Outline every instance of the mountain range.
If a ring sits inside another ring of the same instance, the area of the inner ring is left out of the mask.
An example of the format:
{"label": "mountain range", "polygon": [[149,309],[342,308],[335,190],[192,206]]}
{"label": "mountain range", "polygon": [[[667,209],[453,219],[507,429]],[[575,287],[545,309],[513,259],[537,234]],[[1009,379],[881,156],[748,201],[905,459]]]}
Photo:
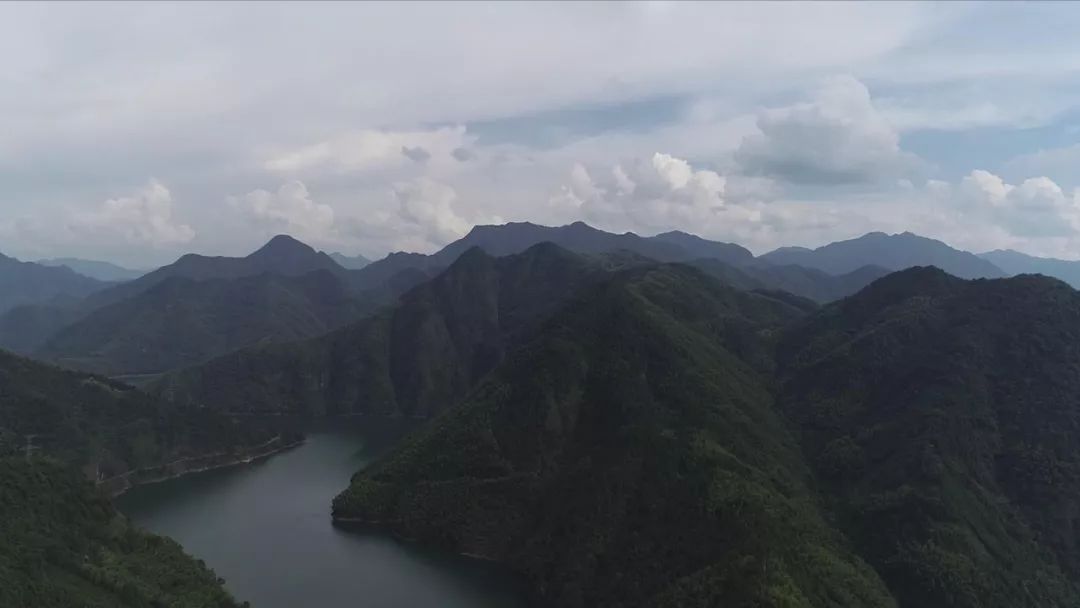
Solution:
{"label": "mountain range", "polygon": [[1080,372],[1080,294],[1057,280],[1034,276],[967,282],[933,268],[915,268],[885,276],[849,298],[813,312],[724,285],[684,266],[652,265],[627,268],[589,286],[522,340],[453,407],[366,470],[333,502],[336,520],[384,526],[409,539],[506,563],[528,579],[544,604],[563,606],[865,606],[1064,607],[1080,603],[1079,537],[1072,514],[1080,502]]}
{"label": "mountain range", "polygon": [[[476,247],[497,258],[518,253],[545,241],[579,254],[631,253],[655,261],[688,263],[740,289],[783,291],[822,304],[846,297],[887,272],[916,265],[935,265],[961,277],[999,277],[1021,271],[1042,270],[1067,278],[1072,263],[993,252],[977,256],[916,235],[875,233],[814,249],[783,248],[755,258],[748,250],[733,244],[710,241],[682,232],[669,232],[650,237],[607,233],[580,222],[557,228],[517,222],[499,226],[477,226],[464,237],[433,254],[397,253],[361,266],[365,260],[324,254],[290,237],[279,235],[249,256],[237,258],[190,255],[131,281],[113,285],[89,282],[87,297],[69,296],[17,307],[0,316],[0,346],[84,370],[117,375],[156,373],[193,364],[251,345],[316,337],[358,319],[395,300],[401,294],[447,268],[466,251]],[[334,260],[334,256],[361,268],[347,269]],[[33,268],[75,275],[63,268],[48,269],[29,264]],[[995,266],[990,257],[1009,267],[1009,272]]]}
{"label": "mountain range", "polygon": [[1075,288],[1080,288],[1080,261],[1074,261],[1032,256],[1011,250],[996,250],[979,254],[980,257],[992,263],[1011,275],[1024,274],[1041,274],[1054,277],[1066,282]]}
{"label": "mountain range", "polygon": [[128,269],[108,262],[89,260],[77,258],[54,258],[38,260],[36,264],[53,267],[65,266],[79,274],[102,281],[111,282],[119,282],[133,280],[145,274],[148,271]]}
{"label": "mountain range", "polygon": [[941,242],[907,232],[891,235],[880,232],[874,232],[855,239],[835,242],[815,249],[796,247],[784,247],[765,254],[760,259],[775,264],[792,264],[818,269],[831,274],[843,274],[852,272],[865,265],[870,264],[890,270],[900,270],[915,266],[934,266],[960,278],[1000,278],[1007,274],[991,262],[971,253],[957,250]]}
{"label": "mountain range", "polygon": [[249,256],[238,258],[189,255],[132,281],[103,288],[80,300],[18,307],[0,316],[0,346],[78,369],[114,375],[155,373],[194,363],[247,345],[317,336],[361,317],[429,276],[413,269],[393,274],[380,281],[366,281],[361,288],[352,271],[343,268],[326,255],[288,236],[278,236]]}
{"label": "mountain range", "polygon": [[141,593],[133,605],[234,606],[213,576],[173,544],[127,528],[80,476],[108,491],[277,448],[295,438],[293,416],[367,415],[425,419],[420,429],[355,477],[331,505],[335,522],[383,527],[418,543],[498,561],[523,576],[541,605],[566,606],[1070,607],[1080,605],[1080,307],[1080,294],[1059,280],[1015,272],[1001,251],[979,257],[915,235],[872,234],[813,250],[786,248],[756,258],[745,249],[676,232],[650,237],[604,233],[580,223],[557,228],[515,224],[480,228],[433,255],[396,253],[356,270],[283,235],[244,259],[188,256],[134,281],[11,310],[0,318],[0,335],[36,327],[50,332],[34,346],[37,357],[106,373],[167,372],[143,389],[0,352],[0,527],[9,542],[0,549],[0,604],[114,606],[117,594]]}
{"label": "mountain range", "polygon": [[22,261],[0,254],[0,314],[22,305],[70,301],[79,299],[106,288],[110,284],[81,275],[66,267],[51,267]]}

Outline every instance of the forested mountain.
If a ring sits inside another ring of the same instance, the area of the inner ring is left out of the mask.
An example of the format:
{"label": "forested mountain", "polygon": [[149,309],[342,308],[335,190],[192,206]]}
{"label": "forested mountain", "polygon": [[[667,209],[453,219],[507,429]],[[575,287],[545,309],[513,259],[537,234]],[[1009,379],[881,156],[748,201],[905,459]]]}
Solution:
{"label": "forested mountain", "polygon": [[135,279],[147,273],[145,270],[136,270],[122,267],[111,263],[77,258],[53,258],[36,261],[39,265],[56,267],[65,266],[78,273],[101,281],[112,282],[121,282]]}
{"label": "forested mountain", "polygon": [[107,497],[72,470],[52,460],[37,459],[29,463],[20,458],[0,458],[0,567],[0,605],[13,607],[60,608],[147,608],[165,606],[176,608],[230,608],[240,606],[225,592],[216,576],[205,565],[184,554],[180,546],[173,541],[137,530],[115,511]]}
{"label": "forested mountain", "polygon": [[990,262],[968,252],[955,249],[941,242],[907,232],[891,235],[880,232],[873,232],[858,238],[831,243],[813,250],[799,247],[784,247],[762,255],[759,260],[772,264],[791,264],[818,269],[831,274],[843,274],[852,272],[865,265],[872,265],[891,270],[900,270],[915,266],[936,266],[960,278],[996,278],[1006,276],[1005,272]]}
{"label": "forested mountain", "polygon": [[53,300],[65,298],[80,298],[105,288],[109,284],[78,274],[67,267],[53,267],[27,262],[23,262],[0,254],[0,314],[21,305],[48,303]]}
{"label": "forested mountain", "polygon": [[640,258],[579,256],[550,244],[539,244],[520,254],[496,259],[475,247],[459,258],[446,272],[407,293],[396,306],[322,337],[303,342],[245,349],[164,377],[154,390],[178,402],[264,412],[356,413],[426,416],[447,408],[463,396],[476,381],[499,362],[510,345],[537,320],[554,311],[585,285],[601,279],[613,268],[642,262]]}
{"label": "forested mountain", "polygon": [[714,258],[729,264],[742,264],[753,260],[753,255],[746,249],[737,245],[706,240],[681,232],[671,232],[652,237],[642,237],[632,233],[615,234],[596,229],[582,222],[556,227],[544,226],[526,222],[497,225],[482,225],[474,227],[467,235],[429,256],[420,254],[396,253],[371,264],[358,273],[362,281],[368,277],[377,278],[407,268],[413,268],[429,271],[438,271],[448,266],[469,248],[478,247],[487,253],[497,257],[519,253],[539,243],[549,242],[575,253],[594,254],[628,251],[658,261],[688,261],[699,258]]}
{"label": "forested mountain", "polygon": [[100,377],[65,370],[0,351],[0,455],[25,455],[26,451],[46,454],[83,469],[92,478],[105,479],[142,469],[152,469],[168,462],[211,454],[225,454],[269,441],[274,435],[268,427],[237,423],[215,411],[165,405],[132,387]]}
{"label": "forested mountain", "polygon": [[864,266],[846,274],[832,275],[816,269],[793,265],[760,264],[737,267],[712,258],[692,260],[689,264],[732,286],[746,290],[780,290],[821,303],[827,303],[850,295],[858,291],[874,280],[891,272],[876,266]]}
{"label": "forested mountain", "polygon": [[1057,280],[1028,276],[996,281],[965,282],[932,268],[917,268],[885,277],[854,297],[830,307],[787,335],[781,347],[782,408],[802,432],[804,449],[839,524],[866,560],[876,567],[902,606],[1080,606],[1080,527],[1075,516],[1080,505],[1080,349],[1080,294]]}
{"label": "forested mountain", "polygon": [[801,314],[777,301],[724,286],[691,269],[668,266],[632,270],[591,289],[545,325],[535,341],[516,351],[461,404],[353,479],[353,485],[334,502],[334,517],[381,523],[410,538],[508,563],[529,578],[545,606],[894,606],[882,580],[848,546],[820,508],[795,435],[775,409],[768,379],[772,373],[772,340],[778,328]]}
{"label": "forested mountain", "polygon": [[294,340],[317,336],[355,320],[372,311],[376,302],[365,301],[350,290],[332,273],[321,270],[304,275],[292,277],[267,274],[230,279],[195,280],[177,277],[168,278],[142,293],[99,309],[57,332],[33,354],[67,367],[111,375],[160,372],[197,363],[211,357],[255,344]]}
{"label": "forested mountain", "polygon": [[1011,275],[1022,274],[1041,274],[1057,278],[1066,282],[1075,288],[1080,288],[1080,261],[1065,260],[1032,256],[1011,250],[996,250],[980,254],[978,256],[989,261]]}
{"label": "forested mountain", "polygon": [[107,493],[195,469],[227,464],[281,447],[295,437],[279,434],[267,422],[235,422],[217,412],[163,404],[132,388],[100,377],[66,371],[0,352],[0,539],[0,605],[43,607],[230,607],[236,605],[206,566],[183,554],[177,543],[135,530],[110,506]]}
{"label": "forested mountain", "polygon": [[289,237],[279,236],[244,259],[190,255],[133,281],[108,288],[85,299],[18,307],[0,316],[0,347],[79,369],[113,375],[160,372],[195,363],[251,344],[300,339],[319,335],[357,319],[394,300],[400,294],[430,277],[426,272],[410,269],[393,272],[374,280],[365,280],[362,289],[352,274],[325,255]]}
{"label": "forested mountain", "polygon": [[86,309],[93,310],[143,292],[167,279],[176,277],[196,280],[221,279],[233,279],[270,273],[281,276],[297,276],[320,270],[324,270],[344,278],[348,276],[347,271],[325,254],[287,235],[280,235],[273,238],[258,250],[245,257],[214,257],[191,254],[184,255],[172,264],[162,267],[139,278],[104,291],[87,300],[82,307]]}
{"label": "forested mountain", "polygon": [[560,606],[791,606],[1062,607],[1080,605],[1080,530],[1075,523],[1080,487],[1080,294],[1056,280],[1034,277],[972,282],[922,267],[881,278],[856,295],[809,314],[757,294],[734,291],[684,267],[662,266],[630,269],[586,288],[450,410],[365,472],[334,503],[335,518],[382,524],[409,538],[502,561],[526,575],[544,602]]}

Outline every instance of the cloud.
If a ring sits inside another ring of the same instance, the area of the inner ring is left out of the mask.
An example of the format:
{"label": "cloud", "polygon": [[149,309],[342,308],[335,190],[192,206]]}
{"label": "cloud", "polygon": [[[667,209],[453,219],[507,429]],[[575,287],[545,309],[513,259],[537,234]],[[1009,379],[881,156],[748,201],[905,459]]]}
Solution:
{"label": "cloud", "polygon": [[414,181],[395,184],[393,191],[398,205],[398,218],[409,228],[428,243],[438,246],[444,245],[463,236],[471,229],[472,225],[468,220],[457,213],[454,207],[458,197],[456,191],[451,187],[428,178],[422,178]]}
{"label": "cloud", "polygon": [[810,101],[761,111],[757,118],[758,132],[745,137],[734,155],[742,170],[750,174],[771,176],[791,182],[817,184],[836,184],[870,182],[900,176],[911,170],[916,159],[900,149],[898,133],[876,109],[866,86],[851,76],[840,76],[826,80]]}
{"label": "cloud", "polygon": [[68,227],[74,233],[99,238],[122,237],[127,243],[157,247],[186,243],[195,237],[195,231],[189,225],[177,222],[173,217],[173,201],[170,191],[159,181],[152,179],[145,187],[130,196],[108,199],[97,208],[89,212],[75,212]]}
{"label": "cloud", "polygon": [[1049,177],[1035,177],[1026,179],[1018,185],[1008,184],[1001,177],[984,170],[976,170],[961,180],[958,188],[959,200],[963,212],[968,216],[983,216],[1012,236],[1033,238],[1046,237],[1067,237],[1080,233],[1080,191],[1067,193]]}
{"label": "cloud", "polygon": [[336,135],[326,140],[270,153],[263,165],[270,171],[289,174],[352,173],[384,171],[406,167],[412,164],[430,164],[453,165],[460,161],[454,151],[473,143],[475,138],[468,135],[464,126],[457,126],[423,130],[402,131],[363,129]]}
{"label": "cloud", "polygon": [[476,158],[475,152],[466,147],[459,147],[452,150],[451,155],[460,162],[467,162]]}
{"label": "cloud", "polygon": [[[1077,167],[1080,167],[1080,144],[1043,149],[1033,153],[1021,155],[1006,162],[1004,166],[1009,172],[1022,175],[1044,175],[1056,180],[1076,182]],[[1075,128],[1073,134],[1077,133]]]}
{"label": "cloud", "polygon": [[754,240],[771,230],[780,217],[769,210],[766,201],[778,191],[769,180],[736,175],[724,176],[715,171],[693,167],[688,161],[664,153],[654,153],[650,158],[629,160],[606,169],[590,169],[579,163],[572,167],[567,181],[556,195],[549,199],[549,205],[567,221],[582,219],[612,230],[630,230],[646,234],[679,229],[710,237],[734,240]]}
{"label": "cloud", "polygon": [[335,212],[330,205],[315,203],[304,183],[293,180],[282,185],[274,192],[258,189],[239,196],[231,196],[227,200],[230,205],[268,232],[287,233],[304,240],[320,243],[333,242],[335,229]]}
{"label": "cloud", "polygon": [[[417,163],[423,163],[431,158],[431,153],[421,146],[410,147],[408,146],[402,146],[401,153],[410,160]],[[452,156],[454,152],[451,152]]]}

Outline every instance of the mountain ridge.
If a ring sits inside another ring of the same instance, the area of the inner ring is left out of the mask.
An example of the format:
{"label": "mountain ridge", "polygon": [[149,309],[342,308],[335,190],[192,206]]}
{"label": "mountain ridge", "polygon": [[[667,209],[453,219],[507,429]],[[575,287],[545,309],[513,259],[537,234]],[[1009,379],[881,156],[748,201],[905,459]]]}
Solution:
{"label": "mountain ridge", "polygon": [[818,269],[833,274],[845,274],[870,263],[890,270],[901,270],[907,267],[933,265],[962,278],[1000,278],[1007,275],[1004,271],[972,253],[956,249],[940,241],[906,232],[891,235],[881,232],[872,232],[856,238],[833,242],[814,249],[791,247],[780,248],[759,256],[758,260],[778,264],[795,264]]}

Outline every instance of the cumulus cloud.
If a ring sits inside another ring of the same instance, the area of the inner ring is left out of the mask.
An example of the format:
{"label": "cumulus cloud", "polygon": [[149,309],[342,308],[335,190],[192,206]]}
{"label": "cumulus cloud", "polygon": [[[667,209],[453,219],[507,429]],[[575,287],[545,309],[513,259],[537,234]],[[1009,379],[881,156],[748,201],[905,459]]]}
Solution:
{"label": "cumulus cloud", "polygon": [[338,135],[326,140],[290,149],[280,150],[270,153],[264,163],[265,168],[275,172],[292,174],[307,173],[347,173],[381,171],[402,167],[415,163],[421,164],[428,163],[450,165],[460,161],[456,152],[474,141],[463,126],[423,130],[396,131],[390,130],[364,129]]}
{"label": "cumulus cloud", "polygon": [[69,226],[73,233],[103,237],[119,236],[129,243],[157,247],[186,243],[195,238],[195,230],[186,224],[180,223],[173,218],[173,202],[170,190],[153,178],[146,186],[130,196],[108,199],[92,211],[75,213]]}
{"label": "cumulus cloud", "polygon": [[274,192],[258,189],[239,196],[232,196],[227,199],[229,204],[250,220],[261,226],[268,232],[281,232],[288,233],[299,238],[324,243],[332,240],[335,229],[335,214],[333,208],[328,205],[315,202],[304,183],[297,181],[290,181],[282,185]]}
{"label": "cumulus cloud", "polygon": [[832,184],[870,182],[901,175],[915,167],[916,158],[900,149],[898,133],[876,108],[865,85],[851,76],[840,76],[826,80],[810,101],[761,111],[757,117],[758,132],[745,137],[734,154],[743,171],[752,174],[773,176],[787,181],[817,184]]}
{"label": "cumulus cloud", "polygon": [[410,228],[418,232],[426,242],[439,246],[444,245],[465,235],[473,225],[467,219],[458,214],[454,207],[458,197],[454,188],[428,178],[422,178],[417,180],[395,184],[393,192],[398,205],[398,218]]}
{"label": "cumulus cloud", "polygon": [[679,229],[714,238],[753,240],[772,229],[779,216],[769,211],[766,201],[777,191],[767,179],[722,175],[715,171],[693,167],[688,161],[664,153],[655,153],[648,159],[637,159],[618,164],[608,169],[590,169],[581,163],[573,165],[566,183],[548,203],[565,220],[582,219],[613,230],[631,230],[647,234],[674,229]]}
{"label": "cumulus cloud", "polygon": [[965,214],[985,217],[1010,234],[1019,237],[1063,237],[1080,233],[1080,191],[1067,193],[1049,177],[1031,177],[1016,185],[1007,183],[999,176],[984,170],[976,170],[961,180],[959,187],[959,202]]}

